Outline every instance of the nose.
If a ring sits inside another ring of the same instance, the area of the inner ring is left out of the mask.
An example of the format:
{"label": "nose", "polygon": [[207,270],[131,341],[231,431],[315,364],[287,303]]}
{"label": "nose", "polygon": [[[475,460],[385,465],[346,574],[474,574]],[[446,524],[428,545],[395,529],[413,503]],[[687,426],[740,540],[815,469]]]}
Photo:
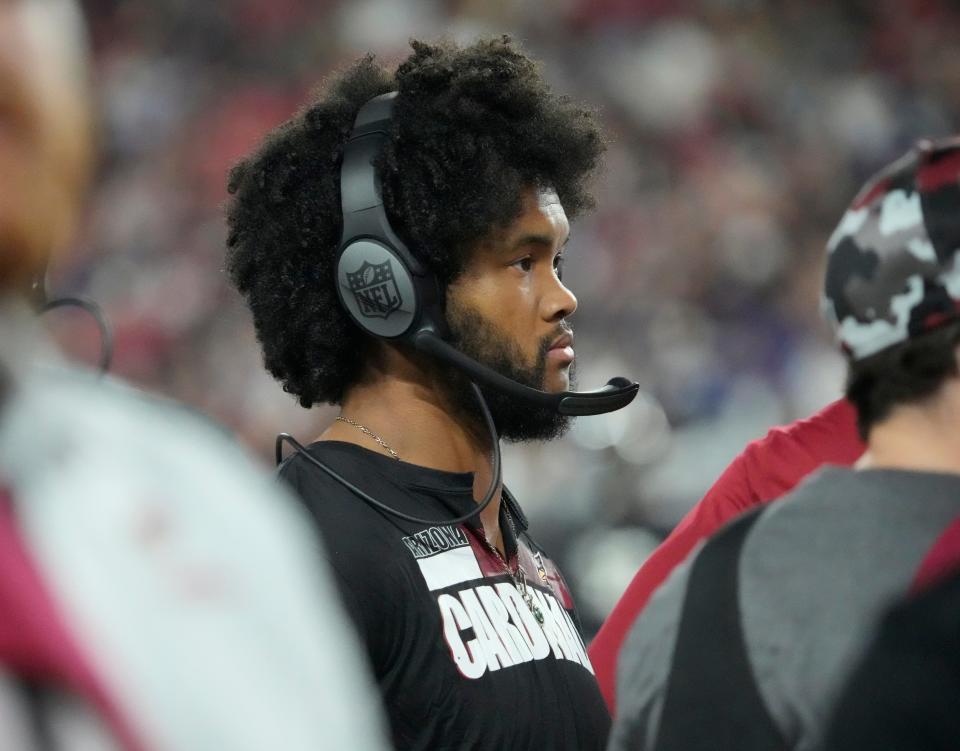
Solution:
{"label": "nose", "polygon": [[543,318],[549,322],[556,322],[570,316],[576,311],[578,304],[577,298],[570,289],[565,286],[556,275],[553,275],[553,284],[542,300]]}

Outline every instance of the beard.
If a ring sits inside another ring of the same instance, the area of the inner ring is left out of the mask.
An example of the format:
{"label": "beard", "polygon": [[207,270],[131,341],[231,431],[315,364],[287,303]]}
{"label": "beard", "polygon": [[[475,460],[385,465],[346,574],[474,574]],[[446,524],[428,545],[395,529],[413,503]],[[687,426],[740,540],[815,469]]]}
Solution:
{"label": "beard", "polygon": [[[567,328],[559,328],[542,339],[533,365],[526,365],[519,346],[480,315],[473,310],[449,310],[450,344],[466,355],[512,380],[529,387],[541,390],[545,387],[547,355],[552,343]],[[571,417],[488,387],[480,386],[483,395],[500,438],[509,442],[542,441],[554,440],[564,434],[570,426]],[[483,415],[467,375],[448,366],[442,379],[448,402],[455,413],[485,433]],[[574,367],[571,363],[569,372],[570,388],[574,388]]]}

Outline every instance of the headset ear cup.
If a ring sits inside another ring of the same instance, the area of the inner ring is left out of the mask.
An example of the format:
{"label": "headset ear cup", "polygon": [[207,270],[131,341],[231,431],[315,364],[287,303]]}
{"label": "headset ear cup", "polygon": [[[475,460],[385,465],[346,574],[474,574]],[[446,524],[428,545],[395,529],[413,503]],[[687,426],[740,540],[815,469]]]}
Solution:
{"label": "headset ear cup", "polygon": [[364,331],[379,338],[398,339],[410,334],[419,322],[421,311],[421,296],[418,289],[418,278],[413,275],[401,255],[377,239],[363,238],[352,241],[341,250],[337,266],[337,293],[344,308],[355,323]]}

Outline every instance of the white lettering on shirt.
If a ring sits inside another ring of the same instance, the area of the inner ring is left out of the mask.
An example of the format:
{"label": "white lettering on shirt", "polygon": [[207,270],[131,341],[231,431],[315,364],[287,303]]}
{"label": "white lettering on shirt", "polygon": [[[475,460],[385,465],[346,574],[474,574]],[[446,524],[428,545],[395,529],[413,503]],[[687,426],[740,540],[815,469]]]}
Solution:
{"label": "white lettering on shirt", "polygon": [[531,587],[530,591],[544,618],[543,626],[536,621],[513,582],[501,582],[494,585],[484,584],[466,588],[451,594],[439,594],[438,603],[443,623],[443,634],[455,663],[464,678],[478,679],[488,671],[495,671],[534,660],[552,658],[577,663],[593,674],[593,669],[579,634],[568,613],[553,595]]}

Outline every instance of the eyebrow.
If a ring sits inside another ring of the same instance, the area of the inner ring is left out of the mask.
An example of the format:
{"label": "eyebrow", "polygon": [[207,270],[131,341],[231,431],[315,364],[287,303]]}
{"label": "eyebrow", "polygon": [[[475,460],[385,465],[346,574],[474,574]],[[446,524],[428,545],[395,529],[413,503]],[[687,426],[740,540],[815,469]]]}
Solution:
{"label": "eyebrow", "polygon": [[[553,246],[553,239],[551,236],[542,234],[528,234],[521,237],[510,246],[510,250],[515,250],[525,245],[532,245]],[[562,250],[566,247],[570,240],[570,235],[569,233],[560,248]]]}

